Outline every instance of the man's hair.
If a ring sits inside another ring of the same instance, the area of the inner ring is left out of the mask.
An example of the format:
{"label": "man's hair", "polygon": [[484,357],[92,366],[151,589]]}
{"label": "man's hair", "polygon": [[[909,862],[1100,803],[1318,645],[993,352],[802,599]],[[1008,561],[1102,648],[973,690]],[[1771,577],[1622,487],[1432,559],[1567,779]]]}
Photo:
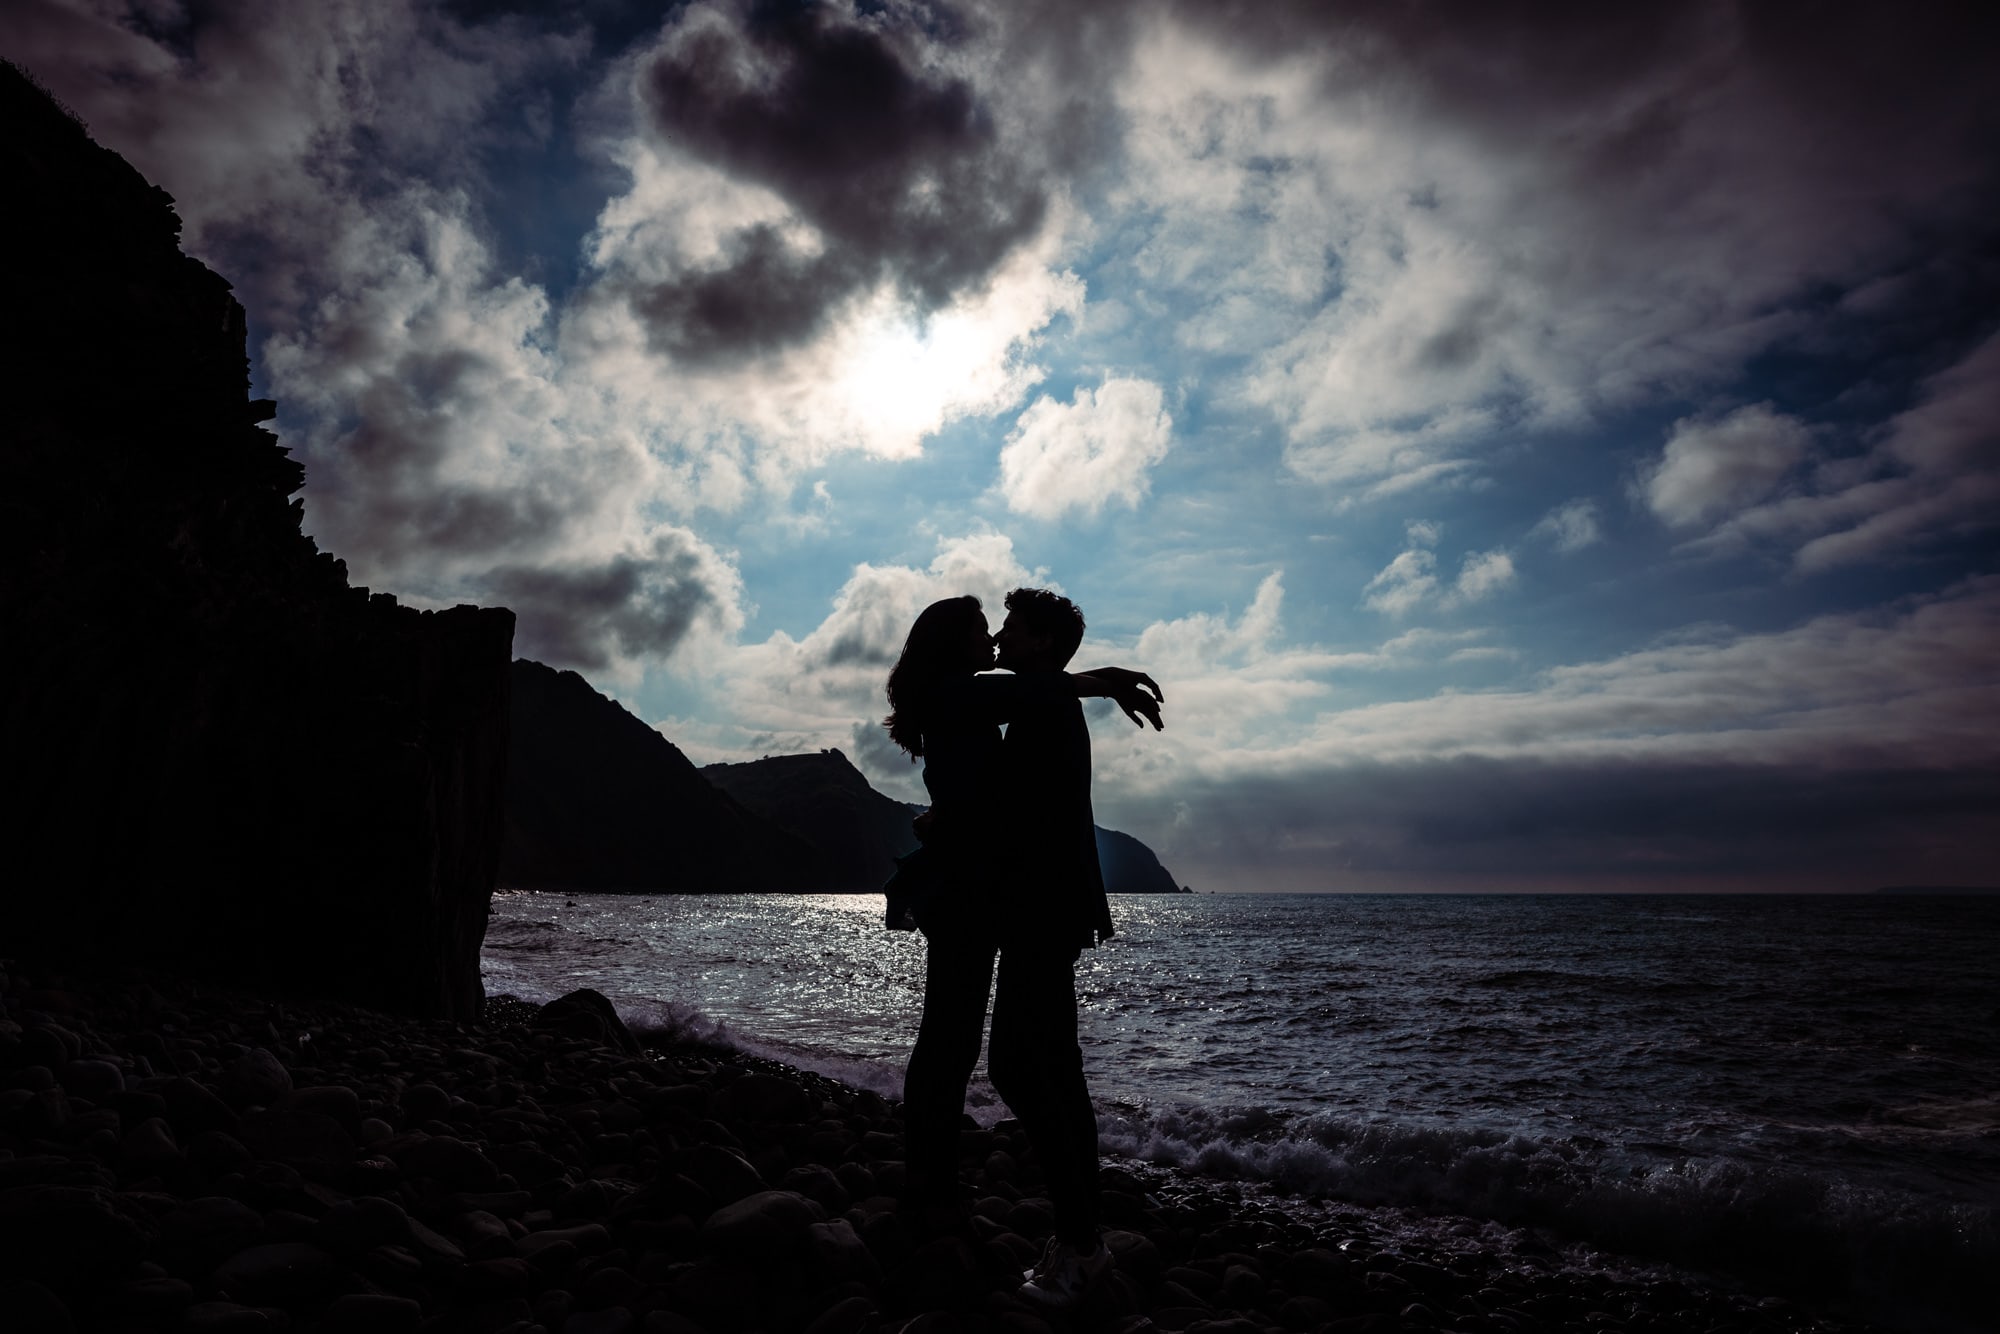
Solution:
{"label": "man's hair", "polygon": [[1048,639],[1054,649],[1057,667],[1065,667],[1079,646],[1085,630],[1084,616],[1078,607],[1067,598],[1046,589],[1018,588],[1006,595],[1004,605],[1013,618],[1031,633]]}

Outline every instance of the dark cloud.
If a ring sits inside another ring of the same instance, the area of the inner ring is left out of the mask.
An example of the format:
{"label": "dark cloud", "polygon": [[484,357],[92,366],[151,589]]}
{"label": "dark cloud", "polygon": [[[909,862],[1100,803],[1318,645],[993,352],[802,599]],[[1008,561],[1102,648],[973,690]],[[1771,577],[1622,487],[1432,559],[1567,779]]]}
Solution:
{"label": "dark cloud", "polygon": [[482,591],[513,609],[517,618],[516,653],[554,666],[588,672],[605,670],[621,658],[658,660],[673,652],[700,620],[722,618],[733,604],[729,590],[719,588],[715,558],[686,533],[662,534],[643,554],[622,554],[598,564],[583,566],[516,566],[495,568],[479,581]]}
{"label": "dark cloud", "polygon": [[1978,769],[1907,768],[1834,771],[1810,766],[1623,761],[1563,762],[1459,758],[1426,762],[1362,764],[1190,792],[1187,852],[1206,861],[1326,873],[1329,888],[1344,883],[1420,885],[1424,876],[1543,883],[1550,889],[1653,886],[1669,889],[1754,883],[1773,889],[1859,890],[1892,883],[1991,883],[1991,848],[2000,842],[2000,777]]}
{"label": "dark cloud", "polygon": [[917,34],[895,29],[886,13],[855,22],[824,6],[753,7],[732,25],[710,13],[685,23],[646,65],[641,88],[657,134],[734,176],[771,188],[818,232],[818,248],[801,248],[775,228],[753,227],[738,235],[720,265],[679,275],[634,298],[656,348],[682,359],[707,360],[767,350],[807,338],[843,300],[885,279],[923,309],[934,309],[985,280],[1043,222],[1048,202],[1040,175],[1021,153],[1004,142],[992,113],[968,80],[923,68],[914,51]]}

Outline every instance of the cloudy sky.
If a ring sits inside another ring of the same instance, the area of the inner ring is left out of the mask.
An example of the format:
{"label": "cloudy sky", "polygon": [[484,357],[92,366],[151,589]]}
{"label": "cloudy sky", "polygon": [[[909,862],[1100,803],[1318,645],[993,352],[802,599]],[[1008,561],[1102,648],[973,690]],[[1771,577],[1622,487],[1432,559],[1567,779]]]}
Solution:
{"label": "cloudy sky", "polygon": [[1113,715],[1095,721],[1100,820],[1141,835],[1196,888],[1858,889],[1892,882],[1994,882],[2000,807],[2000,115],[1994,21],[1951,4],[1031,3],[683,4],[12,0],[0,45],[178,202],[187,248],[231,280],[251,317],[255,385],[308,470],[307,528],[365,584],[417,604],[506,603],[519,613],[518,653],[581,671],[702,761],[839,746],[888,792],[917,796],[916,772],[881,737],[881,682],[914,613],[935,597],[1046,583],[1079,600],[1092,628],[1080,659],[1145,667],[1167,688],[1169,731],[1142,735]]}

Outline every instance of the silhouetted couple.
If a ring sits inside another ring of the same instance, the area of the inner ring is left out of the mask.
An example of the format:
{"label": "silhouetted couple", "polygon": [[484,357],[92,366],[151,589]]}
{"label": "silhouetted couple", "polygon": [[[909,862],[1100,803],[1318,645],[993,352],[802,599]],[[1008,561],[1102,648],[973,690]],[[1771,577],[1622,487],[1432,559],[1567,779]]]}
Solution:
{"label": "silhouetted couple", "polygon": [[1024,1275],[1023,1295],[1053,1308],[1073,1305],[1110,1260],[1100,1236],[1097,1129],[1078,1044],[1074,970],[1080,951],[1114,934],[1096,850],[1090,792],[1091,750],[1080,697],[1109,696],[1135,721],[1160,726],[1160,689],[1145,674],[1112,667],[1075,675],[1064,671],[1084,635],[1083,615],[1069,600],[1047,590],[1018,589],[1006,596],[1007,618],[992,636],[978,599],[967,596],[934,603],[917,618],[888,683],[890,738],[922,759],[931,808],[919,821],[921,874],[901,874],[890,895],[891,926],[908,910],[927,941],[924,1011],[905,1082],[906,1206],[935,1217],[963,1209],[957,1159],[961,1118],[992,995],[988,1073],[995,1088],[1025,1129],[1041,1163],[1057,1228],[1040,1262]]}

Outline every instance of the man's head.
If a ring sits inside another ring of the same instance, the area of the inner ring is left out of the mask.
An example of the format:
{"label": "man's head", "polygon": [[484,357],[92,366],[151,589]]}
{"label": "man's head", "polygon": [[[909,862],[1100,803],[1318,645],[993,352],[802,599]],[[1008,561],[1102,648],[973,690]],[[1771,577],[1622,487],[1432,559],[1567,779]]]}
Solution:
{"label": "man's head", "polygon": [[1018,588],[1005,597],[1006,619],[995,638],[998,655],[996,666],[1016,671],[1059,670],[1065,668],[1080,644],[1085,627],[1083,614],[1070,600],[1046,589]]}

